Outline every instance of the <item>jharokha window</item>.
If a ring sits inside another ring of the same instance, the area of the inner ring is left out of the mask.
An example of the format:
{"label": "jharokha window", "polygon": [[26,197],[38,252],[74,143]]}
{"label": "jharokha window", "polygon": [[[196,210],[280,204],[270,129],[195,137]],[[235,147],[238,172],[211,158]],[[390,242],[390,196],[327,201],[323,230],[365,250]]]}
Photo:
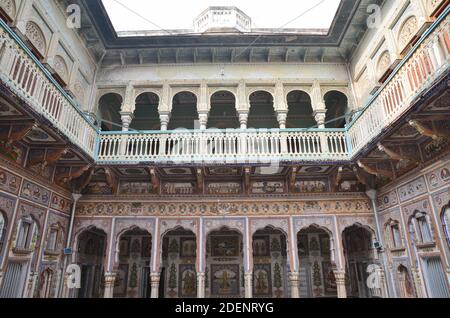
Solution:
{"label": "jharokha window", "polygon": [[390,244],[392,249],[398,249],[403,247],[403,243],[400,230],[399,222],[397,221],[392,220],[387,224],[386,228],[387,234],[388,235]]}
{"label": "jharokha window", "polygon": [[429,221],[428,216],[426,213],[417,211],[413,214],[411,221],[412,230],[415,234],[415,239],[418,244],[422,244],[433,243],[434,241]]}

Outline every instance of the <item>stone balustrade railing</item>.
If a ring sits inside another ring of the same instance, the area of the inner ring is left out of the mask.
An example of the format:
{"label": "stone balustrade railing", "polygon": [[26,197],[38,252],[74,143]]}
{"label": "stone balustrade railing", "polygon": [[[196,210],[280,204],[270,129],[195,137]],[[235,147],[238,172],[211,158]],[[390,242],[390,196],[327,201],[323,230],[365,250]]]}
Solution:
{"label": "stone balustrade railing", "polygon": [[101,164],[115,163],[122,164],[133,164],[141,162],[168,163],[262,163],[288,161],[350,161],[360,154],[364,147],[372,142],[391,125],[400,119],[411,107],[413,101],[436,80],[449,70],[449,50],[450,44],[448,8],[422,37],[410,52],[397,67],[386,82],[347,129],[243,130],[164,131],[134,132],[100,132],[79,109],[76,103],[58,84],[24,44],[4,22],[0,20],[0,78],[13,92],[19,96],[94,160]]}
{"label": "stone balustrade railing", "polygon": [[74,100],[66,93],[28,49],[19,37],[0,19],[0,78],[9,88],[14,93],[26,102],[36,112],[41,115],[60,131],[74,144],[80,148],[91,157],[95,158],[96,143],[98,136],[98,130],[90,122],[80,110]]}
{"label": "stone balustrade railing", "polygon": [[397,67],[394,71],[391,76],[370,101],[364,110],[348,129],[348,133],[354,158],[367,145],[368,145],[387,128],[400,119],[410,108],[414,100],[423,92],[430,88],[430,84],[436,80],[449,69],[450,47],[450,35],[449,18],[448,13],[449,9],[448,7],[445,14],[423,35],[421,40],[416,45]]}
{"label": "stone balustrade railing", "polygon": [[264,163],[276,161],[339,161],[350,160],[345,131],[332,131],[274,130],[212,130],[159,132],[101,133],[100,139],[98,161],[110,163],[150,162],[161,163],[207,163]]}

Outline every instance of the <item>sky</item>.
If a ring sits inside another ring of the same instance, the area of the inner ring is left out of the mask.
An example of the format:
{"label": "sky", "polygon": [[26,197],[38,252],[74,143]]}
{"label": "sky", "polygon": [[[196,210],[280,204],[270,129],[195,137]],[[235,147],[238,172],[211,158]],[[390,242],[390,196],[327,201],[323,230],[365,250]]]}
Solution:
{"label": "sky", "polygon": [[[328,29],[331,25],[341,0],[277,0],[273,1],[261,0],[155,0],[151,1],[145,0],[102,0],[104,5],[117,32],[124,31],[133,31],[167,29],[193,29],[193,19],[209,6],[236,6],[253,19],[253,28],[317,28]],[[144,20],[116,2],[120,2],[125,6],[137,12],[152,23]],[[317,5],[317,7],[287,25],[287,23]]]}

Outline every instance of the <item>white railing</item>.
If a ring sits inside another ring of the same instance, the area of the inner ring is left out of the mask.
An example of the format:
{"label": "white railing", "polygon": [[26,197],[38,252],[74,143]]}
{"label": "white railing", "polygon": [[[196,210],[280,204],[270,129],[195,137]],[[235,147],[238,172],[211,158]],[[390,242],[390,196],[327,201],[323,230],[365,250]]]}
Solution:
{"label": "white railing", "polygon": [[367,145],[368,145],[387,128],[402,117],[403,114],[409,110],[418,94],[429,88],[431,83],[438,79],[445,71],[449,69],[449,59],[450,55],[449,48],[450,42],[449,15],[429,34],[425,35],[426,39],[420,43],[409,57],[405,58],[405,62],[399,65],[398,70],[395,74],[380,91],[361,115],[357,119],[349,129],[348,133],[352,149],[353,155],[354,156]]}
{"label": "white railing", "polygon": [[179,162],[194,163],[207,162],[230,163],[260,163],[278,161],[310,160],[314,161],[327,160],[331,161],[348,160],[349,156],[345,131],[338,132],[289,130],[222,131],[216,130],[212,131],[206,130],[204,131],[187,131],[132,133],[102,133],[100,139],[98,161],[112,163],[149,162],[164,163]]}
{"label": "white railing", "polygon": [[51,76],[33,56],[17,36],[9,32],[3,21],[0,20],[0,78],[9,88],[13,92],[19,96],[38,113],[42,115],[76,145],[93,158],[95,158],[96,143],[98,136],[98,132],[77,107],[73,100],[66,94],[52,78]]}
{"label": "white railing", "polygon": [[169,163],[268,163],[284,161],[318,161],[325,162],[350,161],[358,155],[364,147],[372,142],[387,128],[402,117],[411,107],[414,100],[435,81],[449,69],[449,18],[447,9],[441,18],[424,35],[358,117],[348,129],[336,130],[228,130],[135,132],[99,133],[78,108],[74,101],[68,96],[16,35],[0,20],[0,79],[16,94],[28,103],[37,113],[41,114],[75,144],[100,164],[114,163],[131,164],[142,162]]}

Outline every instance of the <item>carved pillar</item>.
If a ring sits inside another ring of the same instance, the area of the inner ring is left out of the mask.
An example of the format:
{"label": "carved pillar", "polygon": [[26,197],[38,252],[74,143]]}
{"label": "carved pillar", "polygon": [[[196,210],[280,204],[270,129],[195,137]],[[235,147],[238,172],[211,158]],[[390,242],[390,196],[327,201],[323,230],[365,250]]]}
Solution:
{"label": "carved pillar", "polygon": [[203,299],[204,297],[205,299],[205,290],[206,286],[205,284],[206,280],[206,276],[204,272],[202,273],[197,273],[197,298]]}
{"label": "carved pillar", "polygon": [[253,298],[253,272],[246,272],[244,275],[244,282],[245,294],[245,298]]}
{"label": "carved pillar", "polygon": [[168,130],[168,126],[170,119],[170,114],[168,113],[160,113],[161,131],[166,131]]}
{"label": "carved pillar", "polygon": [[299,273],[297,272],[290,272],[288,277],[290,289],[291,291],[291,298],[300,298],[300,293],[299,288],[300,280]]}
{"label": "carved pillar", "polygon": [[341,270],[335,270],[334,273],[336,281],[337,288],[337,292],[338,298],[347,298],[346,284],[345,279],[345,271]]}
{"label": "carved pillar", "polygon": [[122,130],[124,132],[130,131],[129,130],[129,128],[133,119],[133,113],[127,112],[121,112]]}
{"label": "carved pillar", "polygon": [[285,111],[279,111],[277,114],[277,119],[279,123],[280,127],[280,129],[286,129],[287,116],[287,112]]}
{"label": "carved pillar", "polygon": [[240,128],[241,130],[245,130],[247,129],[248,121],[248,112],[240,112],[239,115]]}
{"label": "carved pillar", "polygon": [[152,273],[150,274],[151,284],[151,298],[159,298],[159,289],[160,277],[160,273]]}
{"label": "carved pillar", "polygon": [[323,129],[325,128],[326,112],[326,110],[318,110],[313,113],[315,114],[313,114],[318,126],[318,128]]}
{"label": "carved pillar", "polygon": [[199,129],[202,130],[206,130],[208,121],[208,113],[206,112],[201,112],[203,113],[199,113],[199,125],[200,123]]}
{"label": "carved pillar", "polygon": [[116,278],[116,274],[114,273],[109,273],[105,274],[105,283],[104,294],[104,298],[113,298],[114,287]]}

